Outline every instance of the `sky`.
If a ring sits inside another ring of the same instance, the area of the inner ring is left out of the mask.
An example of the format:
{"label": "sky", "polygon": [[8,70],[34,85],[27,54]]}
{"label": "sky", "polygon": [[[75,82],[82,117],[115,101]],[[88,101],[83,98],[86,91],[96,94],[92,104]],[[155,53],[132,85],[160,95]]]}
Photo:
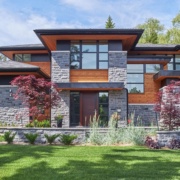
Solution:
{"label": "sky", "polygon": [[115,24],[116,28],[135,28],[136,25],[144,23],[147,19],[152,17],[157,19],[164,25],[166,29],[170,28],[172,25],[171,21],[180,11],[180,0],[0,0],[0,46],[40,43],[40,41],[32,30],[37,29],[46,29],[83,28],[105,28],[105,23],[109,15],[111,16]]}

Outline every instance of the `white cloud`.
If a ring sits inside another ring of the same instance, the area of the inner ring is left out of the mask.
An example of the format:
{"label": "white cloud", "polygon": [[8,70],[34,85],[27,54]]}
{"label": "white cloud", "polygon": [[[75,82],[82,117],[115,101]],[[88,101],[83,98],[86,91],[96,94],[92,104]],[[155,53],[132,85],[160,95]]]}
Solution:
{"label": "white cloud", "polygon": [[102,4],[98,2],[101,2],[97,0],[89,0],[91,1],[87,0],[60,0],[60,3],[69,5],[74,7],[79,10],[87,11],[91,11],[95,9],[96,7],[100,7],[98,6]]}
{"label": "white cloud", "polygon": [[39,29],[66,28],[73,28],[82,27],[81,23],[77,22],[66,23],[62,22],[63,23],[58,23],[55,19],[44,17],[40,15],[31,13],[25,16],[22,12],[18,14],[15,14],[7,9],[0,7],[0,46],[10,45],[23,44],[40,43],[40,41],[36,35],[33,30],[35,29]]}

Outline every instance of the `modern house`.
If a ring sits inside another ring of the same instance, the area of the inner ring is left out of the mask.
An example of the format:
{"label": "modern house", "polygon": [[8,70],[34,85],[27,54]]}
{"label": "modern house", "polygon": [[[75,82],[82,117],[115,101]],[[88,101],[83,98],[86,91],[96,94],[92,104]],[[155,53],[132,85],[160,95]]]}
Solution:
{"label": "modern house", "polygon": [[49,29],[39,29],[34,31],[43,44],[11,46],[0,47],[0,52],[9,58],[12,61],[0,62],[0,97],[1,101],[0,108],[0,121],[11,123],[16,121],[16,114],[24,112],[21,121],[25,124],[29,120],[28,109],[23,107],[21,102],[13,99],[12,95],[16,87],[10,86],[10,82],[15,76],[33,74],[38,77],[43,77],[50,80],[55,83],[63,91],[60,91],[61,100],[59,104],[56,108],[51,109],[51,122],[53,127],[56,123],[55,116],[59,114],[64,115],[63,123],[63,127],[88,126],[90,117],[96,112],[100,115],[101,122],[105,125],[113,113],[117,112],[120,116],[119,126],[126,125],[128,118],[128,114],[135,112],[135,119],[141,119],[145,125],[149,125],[152,121],[156,119],[156,114],[153,110],[153,104],[155,99],[155,95],[160,88],[168,84],[172,79],[176,80],[180,78],[180,45],[141,44],[137,44],[143,32],[144,31],[140,29]]}

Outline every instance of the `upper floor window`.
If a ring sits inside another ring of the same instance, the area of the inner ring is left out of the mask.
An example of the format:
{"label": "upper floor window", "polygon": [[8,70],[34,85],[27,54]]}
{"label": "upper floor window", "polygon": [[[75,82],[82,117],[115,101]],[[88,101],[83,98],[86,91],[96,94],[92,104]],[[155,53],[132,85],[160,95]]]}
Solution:
{"label": "upper floor window", "polygon": [[71,69],[108,69],[108,45],[107,41],[72,41],[71,44],[71,52],[70,59]]}
{"label": "upper floor window", "polygon": [[144,65],[142,64],[127,64],[127,88],[129,93],[143,93],[144,91]]}
{"label": "upper floor window", "polygon": [[155,73],[159,71],[160,69],[160,64],[146,64],[146,73]]}
{"label": "upper floor window", "polygon": [[15,61],[23,62],[27,62],[31,61],[31,54],[15,54]]}

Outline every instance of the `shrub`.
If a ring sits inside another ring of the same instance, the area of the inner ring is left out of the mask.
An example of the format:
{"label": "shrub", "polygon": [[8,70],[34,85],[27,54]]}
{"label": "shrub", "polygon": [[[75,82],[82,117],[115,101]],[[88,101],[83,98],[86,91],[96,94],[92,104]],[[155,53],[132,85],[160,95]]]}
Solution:
{"label": "shrub", "polygon": [[153,140],[150,136],[147,136],[145,141],[145,145],[150,148],[153,149],[160,149],[160,147],[157,141]]}
{"label": "shrub", "polygon": [[33,122],[26,124],[26,127],[51,127],[50,122],[49,120],[37,121],[39,120],[34,120]]}
{"label": "shrub", "polygon": [[177,139],[173,138],[170,142],[170,147],[168,148],[175,149],[180,149],[180,139]]}
{"label": "shrub", "polygon": [[7,132],[5,132],[4,135],[4,139],[8,144],[12,143],[16,134],[17,133],[11,134],[13,132],[9,131]]}
{"label": "shrub", "polygon": [[4,140],[4,135],[0,135],[0,142],[3,142]]}
{"label": "shrub", "polygon": [[96,112],[92,119],[90,117],[90,128],[91,126],[89,135],[88,139],[88,143],[89,142],[93,144],[98,144],[98,145],[102,144],[102,138],[103,138],[101,134],[100,134],[98,130],[99,124],[99,117],[96,116]]}
{"label": "shrub", "polygon": [[28,134],[24,134],[26,138],[29,142],[30,144],[34,144],[36,139],[38,136],[38,134],[36,132],[35,134],[31,133],[26,133]]}
{"label": "shrub", "polygon": [[68,135],[64,134],[60,136],[62,138],[60,140],[63,144],[68,145],[72,144],[73,140],[77,138],[77,135],[73,135],[67,134]]}
{"label": "shrub", "polygon": [[49,144],[52,144],[56,138],[60,136],[59,134],[50,135],[46,134],[44,135]]}

